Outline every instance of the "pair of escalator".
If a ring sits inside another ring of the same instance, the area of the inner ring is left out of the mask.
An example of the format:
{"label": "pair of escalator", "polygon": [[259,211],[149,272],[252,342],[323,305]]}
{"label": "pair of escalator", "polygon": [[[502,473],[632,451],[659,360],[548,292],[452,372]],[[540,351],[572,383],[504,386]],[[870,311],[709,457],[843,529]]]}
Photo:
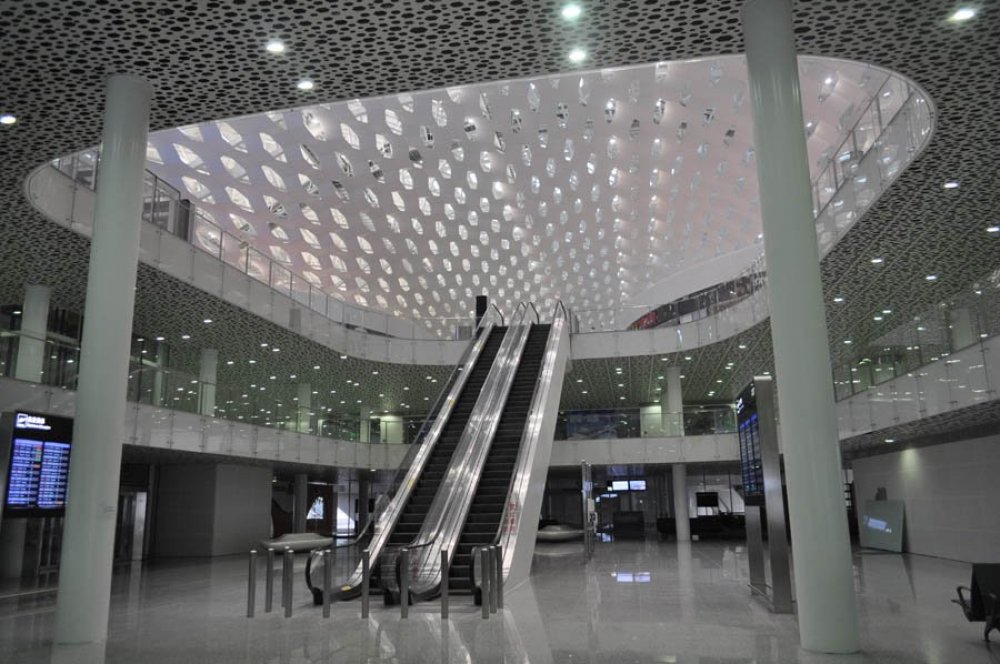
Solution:
{"label": "pair of escalator", "polygon": [[[414,558],[411,568],[415,596],[427,600],[441,591],[440,549],[452,552],[448,583],[450,592],[475,592],[471,563],[474,549],[497,541],[546,347],[550,325],[518,325],[485,324],[449,381],[420,438],[414,443],[395,483],[392,499],[355,542],[337,548],[336,555],[359,558],[363,549],[370,551],[373,581],[389,602],[398,600],[398,557],[403,547],[411,548]],[[336,591],[341,600],[360,594],[361,564]],[[317,604],[323,599],[320,588],[312,582],[309,569],[316,558],[311,556],[306,578]]]}

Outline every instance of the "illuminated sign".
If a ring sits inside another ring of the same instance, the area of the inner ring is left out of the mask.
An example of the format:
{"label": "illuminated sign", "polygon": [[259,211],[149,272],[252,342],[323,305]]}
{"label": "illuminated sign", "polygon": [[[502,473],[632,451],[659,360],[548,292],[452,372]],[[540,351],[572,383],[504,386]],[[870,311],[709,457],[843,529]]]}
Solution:
{"label": "illuminated sign", "polygon": [[17,412],[14,425],[16,429],[27,429],[45,431],[50,431],[52,427],[47,423],[45,417],[21,412]]}

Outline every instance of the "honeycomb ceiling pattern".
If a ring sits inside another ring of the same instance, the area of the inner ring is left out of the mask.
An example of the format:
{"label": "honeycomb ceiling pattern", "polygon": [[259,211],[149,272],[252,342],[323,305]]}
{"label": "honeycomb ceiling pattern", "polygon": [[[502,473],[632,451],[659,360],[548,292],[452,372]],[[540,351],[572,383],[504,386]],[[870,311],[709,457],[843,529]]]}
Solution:
{"label": "honeycomb ceiling pattern", "polygon": [[[19,302],[26,281],[52,285],[54,305],[83,310],[88,241],[42,218],[23,196],[22,182],[31,168],[52,157],[99,143],[104,77],[113,72],[147,76],[156,90],[150,126],[156,130],[305,105],[570,71],[566,55],[576,45],[588,49],[587,69],[741,53],[740,0],[679,0],[671,3],[583,2],[584,15],[572,24],[560,19],[558,2],[455,0],[449,3],[348,1],[335,3],[252,0],[243,3],[79,0],[58,4],[43,0],[22,0],[0,8],[1,53],[5,60],[2,111],[17,114],[18,124],[0,127],[0,235],[0,296],[4,302]],[[930,145],[824,259],[822,268],[833,361],[847,357],[846,338],[861,346],[967,287],[1000,262],[1000,245],[983,230],[1000,220],[999,100],[995,73],[1000,70],[1000,23],[995,4],[984,3],[976,18],[961,25],[946,21],[954,6],[934,0],[889,3],[864,0],[793,4],[797,43],[800,53],[868,62],[901,73],[924,88],[937,105],[937,128]],[[693,401],[713,388],[726,399],[753,373],[771,369],[770,333],[766,322],[730,340],[692,353],[685,388]],[[136,305],[157,328],[138,331],[176,335],[189,330],[179,311],[217,308],[219,302],[141,265]],[[222,356],[243,349],[235,340],[264,333],[260,320],[241,312],[212,333]],[[283,38],[289,51],[273,58],[262,47],[270,37]],[[615,384],[607,380],[602,407],[618,401]],[[306,75],[317,83],[313,92],[301,93],[294,84]],[[885,307],[895,312],[881,322],[872,318]],[[609,366],[613,375],[616,359],[586,361]],[[962,186],[946,191],[941,184],[954,180]],[[940,277],[933,284],[923,279],[930,272]]]}
{"label": "honeycomb ceiling pattern", "polygon": [[[746,267],[763,252],[745,57],[733,56],[559,75],[317,105],[159,131],[151,136],[147,152],[150,170],[194,200],[209,220],[338,298],[442,328],[436,317],[469,316],[475,295],[485,294],[508,310],[525,298],[549,311],[558,297],[575,310],[610,309],[643,300],[657,306],[671,292],[681,296],[711,285]],[[804,57],[800,67],[812,176],[817,177],[890,74],[864,64]],[[194,241],[210,251],[220,243],[217,227],[202,223],[194,227]],[[249,267],[266,276],[266,262]],[[695,267],[700,281],[684,275]],[[703,267],[714,260],[714,274]]]}

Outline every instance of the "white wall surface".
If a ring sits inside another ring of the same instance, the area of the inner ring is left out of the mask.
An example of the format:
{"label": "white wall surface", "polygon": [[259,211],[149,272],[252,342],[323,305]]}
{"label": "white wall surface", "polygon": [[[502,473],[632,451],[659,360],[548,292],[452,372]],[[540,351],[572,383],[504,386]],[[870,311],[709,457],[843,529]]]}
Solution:
{"label": "white wall surface", "polygon": [[853,471],[856,499],[860,510],[866,500],[873,499],[878,488],[885,487],[888,498],[905,501],[904,551],[970,562],[1000,562],[1000,435],[964,441],[904,450],[900,452],[853,460]]}

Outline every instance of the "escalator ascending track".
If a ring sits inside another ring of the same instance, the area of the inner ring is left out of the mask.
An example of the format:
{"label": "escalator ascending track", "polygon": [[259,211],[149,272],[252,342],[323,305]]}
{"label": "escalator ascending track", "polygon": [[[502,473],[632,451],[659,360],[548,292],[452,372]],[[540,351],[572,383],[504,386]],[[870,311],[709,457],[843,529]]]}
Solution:
{"label": "escalator ascending track", "polygon": [[449,571],[449,589],[459,593],[472,593],[470,566],[473,548],[493,543],[498,532],[536,385],[538,380],[551,325],[534,325],[531,329],[481,475],[474,498],[456,547]]}
{"label": "escalator ascending track", "polygon": [[471,413],[501,345],[506,328],[494,327],[481,352],[480,356],[466,381],[459,398],[407,502],[406,506],[389,538],[389,546],[402,546],[411,542],[417,535],[451,462],[455,450],[468,423]]}

